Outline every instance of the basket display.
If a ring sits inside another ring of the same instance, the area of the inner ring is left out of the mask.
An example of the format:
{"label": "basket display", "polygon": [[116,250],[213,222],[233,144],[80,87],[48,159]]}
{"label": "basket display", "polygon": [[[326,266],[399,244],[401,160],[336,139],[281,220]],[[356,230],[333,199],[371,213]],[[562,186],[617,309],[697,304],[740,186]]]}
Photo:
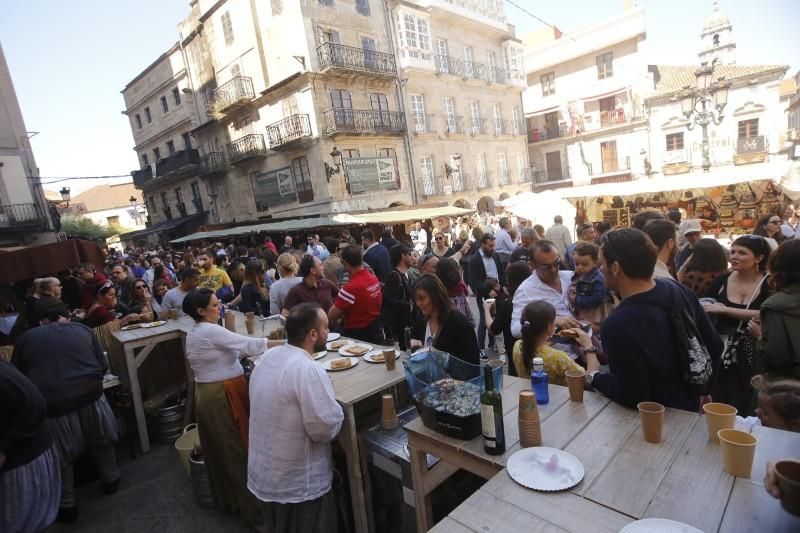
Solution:
{"label": "basket display", "polygon": [[[481,366],[468,363],[450,354],[431,349],[426,349],[416,353],[403,363],[407,383],[414,402],[424,424],[431,429],[449,436],[467,440],[481,434],[480,405],[480,395],[484,388]],[[502,383],[502,365],[492,370],[496,390],[500,390]]]}

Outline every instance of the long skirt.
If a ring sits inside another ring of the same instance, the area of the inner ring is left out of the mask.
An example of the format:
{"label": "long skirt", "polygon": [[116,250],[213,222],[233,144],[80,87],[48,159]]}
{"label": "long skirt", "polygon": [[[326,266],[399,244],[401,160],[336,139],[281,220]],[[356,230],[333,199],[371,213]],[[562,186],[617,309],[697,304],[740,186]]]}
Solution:
{"label": "long skirt", "polygon": [[240,512],[244,520],[251,526],[262,530],[263,522],[258,501],[247,488],[247,451],[245,441],[242,436],[242,429],[247,434],[247,424],[249,420],[249,400],[247,396],[247,384],[243,375],[232,380],[196,384],[196,408],[199,434],[213,493],[220,508],[228,512]]}
{"label": "long skirt", "polygon": [[0,531],[7,533],[25,533],[42,531],[55,521],[58,511],[61,490],[59,460],[55,448],[51,446],[31,462],[0,474]]}

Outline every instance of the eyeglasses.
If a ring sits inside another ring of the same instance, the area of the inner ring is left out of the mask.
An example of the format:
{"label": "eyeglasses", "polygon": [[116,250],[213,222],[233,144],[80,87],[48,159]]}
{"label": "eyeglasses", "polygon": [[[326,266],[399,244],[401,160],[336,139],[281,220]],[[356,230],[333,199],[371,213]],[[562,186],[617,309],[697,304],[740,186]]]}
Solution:
{"label": "eyeglasses", "polygon": [[536,264],[535,267],[537,270],[545,272],[552,270],[558,270],[559,266],[561,265],[562,259],[559,257],[556,261],[550,264],[544,264],[540,265]]}
{"label": "eyeglasses", "polygon": [[444,239],[442,238],[444,237],[435,237],[435,240],[439,241]]}
{"label": "eyeglasses", "polygon": [[769,219],[768,224],[771,224],[780,225],[782,221],[779,219],[777,220],[770,220]]}

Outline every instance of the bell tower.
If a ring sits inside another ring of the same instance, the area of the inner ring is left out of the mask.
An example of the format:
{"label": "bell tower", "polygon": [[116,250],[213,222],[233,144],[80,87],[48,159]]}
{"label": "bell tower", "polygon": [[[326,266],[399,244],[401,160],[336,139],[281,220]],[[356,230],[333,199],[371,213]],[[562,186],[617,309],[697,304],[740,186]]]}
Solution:
{"label": "bell tower", "polygon": [[706,20],[701,35],[701,50],[698,55],[700,63],[727,65],[731,65],[735,64],[735,58],[736,44],[733,37],[732,26],[727,16],[720,12],[719,7],[719,0],[713,0],[713,12]]}

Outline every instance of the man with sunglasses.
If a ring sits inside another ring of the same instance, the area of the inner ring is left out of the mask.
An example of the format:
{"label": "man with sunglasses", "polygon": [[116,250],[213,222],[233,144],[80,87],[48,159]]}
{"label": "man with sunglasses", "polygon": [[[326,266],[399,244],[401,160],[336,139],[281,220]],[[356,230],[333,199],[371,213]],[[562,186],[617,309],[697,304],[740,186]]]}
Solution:
{"label": "man with sunglasses", "polygon": [[522,313],[527,304],[533,301],[545,301],[553,305],[556,310],[556,317],[555,324],[557,328],[568,328],[579,327],[580,323],[575,318],[569,310],[568,294],[573,272],[559,270],[562,260],[554,243],[547,240],[538,240],[531,247],[532,252],[531,265],[533,272],[518,288],[513,299],[513,308],[511,322],[511,333],[518,339],[521,335],[521,319]]}

